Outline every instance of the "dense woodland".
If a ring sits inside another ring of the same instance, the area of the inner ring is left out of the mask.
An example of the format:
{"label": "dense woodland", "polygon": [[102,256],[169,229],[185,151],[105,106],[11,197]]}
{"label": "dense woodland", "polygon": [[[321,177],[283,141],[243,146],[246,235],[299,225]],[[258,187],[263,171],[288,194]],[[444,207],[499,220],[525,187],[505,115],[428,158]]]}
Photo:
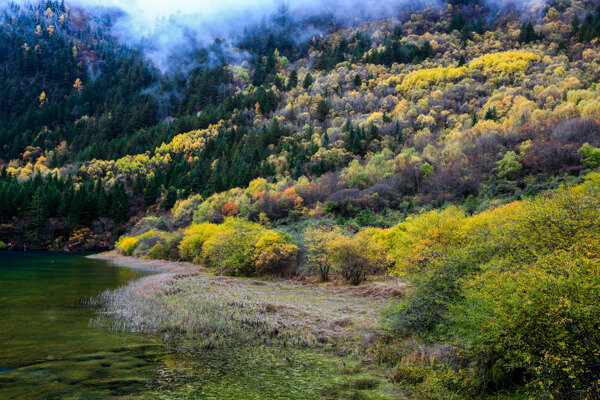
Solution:
{"label": "dense woodland", "polygon": [[[187,260],[233,275],[306,275],[358,285],[376,275],[402,276],[411,291],[385,313],[382,336],[373,347],[374,357],[391,371],[392,378],[418,398],[479,397],[503,393],[510,398],[595,398],[599,377],[600,245],[594,232],[600,231],[598,168],[600,164],[600,8],[595,1],[553,0],[520,7],[496,6],[476,0],[464,0],[403,12],[388,19],[343,24],[330,16],[299,20],[285,8],[234,38],[220,39],[188,60],[195,67],[164,74],[144,58],[143,51],[120,44],[109,34],[114,15],[95,16],[53,0],[26,7],[11,4],[0,12],[0,164],[0,239],[16,245],[48,249],[96,250],[117,247],[123,254],[160,259]],[[306,23],[321,32],[299,43],[293,38]],[[231,63],[223,50],[227,46],[248,55],[242,63]]]}

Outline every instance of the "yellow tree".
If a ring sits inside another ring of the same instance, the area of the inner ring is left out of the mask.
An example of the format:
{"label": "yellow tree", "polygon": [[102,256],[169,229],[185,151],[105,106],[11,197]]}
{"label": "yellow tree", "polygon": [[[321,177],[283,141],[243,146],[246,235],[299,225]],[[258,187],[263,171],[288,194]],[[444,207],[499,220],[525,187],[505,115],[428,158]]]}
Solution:
{"label": "yellow tree", "polygon": [[83,86],[82,82],[80,78],[77,78],[73,86],[76,90],[77,88],[78,93],[81,93]]}
{"label": "yellow tree", "polygon": [[40,95],[39,97],[40,107],[42,107],[48,103],[48,99],[46,93],[43,91]]}

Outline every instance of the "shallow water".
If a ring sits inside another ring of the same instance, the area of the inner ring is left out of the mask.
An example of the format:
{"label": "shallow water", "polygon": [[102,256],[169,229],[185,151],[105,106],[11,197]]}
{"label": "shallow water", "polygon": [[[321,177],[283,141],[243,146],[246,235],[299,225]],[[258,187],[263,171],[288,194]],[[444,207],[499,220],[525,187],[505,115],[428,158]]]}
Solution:
{"label": "shallow water", "polygon": [[375,372],[363,370],[355,360],[308,349],[281,348],[251,344],[193,351],[194,356],[168,352],[161,340],[145,336],[112,332],[91,323],[99,310],[84,306],[85,301],[108,289],[116,288],[153,272],[116,266],[109,261],[86,258],[82,255],[47,253],[0,253],[0,400],[19,399],[187,399],[252,400],[395,399],[394,388]]}
{"label": "shallow water", "polygon": [[95,310],[84,306],[85,300],[107,289],[119,287],[150,272],[116,266],[104,260],[87,259],[82,255],[54,253],[0,253],[0,399],[101,399],[123,395],[144,395],[147,383],[152,381],[159,360],[164,354],[162,343],[154,339],[137,335],[118,334],[90,325]]}

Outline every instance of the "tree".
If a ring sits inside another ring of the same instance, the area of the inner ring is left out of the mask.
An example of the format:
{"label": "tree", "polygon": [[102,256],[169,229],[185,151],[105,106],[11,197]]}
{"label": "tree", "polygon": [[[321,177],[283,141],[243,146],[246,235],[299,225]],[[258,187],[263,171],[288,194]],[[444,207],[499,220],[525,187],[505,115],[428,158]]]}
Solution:
{"label": "tree", "polygon": [[502,179],[507,178],[514,178],[517,173],[522,169],[522,165],[519,161],[519,157],[516,153],[512,151],[508,151],[502,159],[496,165],[496,169],[498,172],[498,177]]}
{"label": "tree", "polygon": [[340,235],[340,230],[337,226],[331,229],[325,228],[312,228],[305,231],[304,235],[307,246],[307,261],[311,267],[317,270],[323,282],[327,282],[329,279],[329,275],[331,266],[329,261],[327,258],[327,245],[328,241]]}
{"label": "tree", "polygon": [[144,191],[144,202],[146,206],[150,206],[155,204],[157,199],[160,194],[160,189],[156,175],[149,180]]}
{"label": "tree", "polygon": [[83,84],[80,78],[77,78],[73,86],[78,92],[80,95],[83,88]]}
{"label": "tree", "polygon": [[316,113],[316,117],[321,123],[325,122],[328,116],[330,109],[330,108],[326,100],[322,99],[317,103]]}
{"label": "tree", "polygon": [[518,39],[519,43],[524,44],[530,43],[530,42],[538,40],[539,38],[530,20],[526,23],[523,23]]}
{"label": "tree", "polygon": [[296,71],[297,70],[292,70],[290,73],[288,80],[288,84],[287,86],[288,90],[290,90],[297,87],[298,83],[298,75]]}
{"label": "tree", "polygon": [[328,240],[326,244],[327,254],[327,260],[332,266],[334,270],[340,273],[344,279],[353,285],[358,285],[364,281],[368,275],[373,274],[387,266],[388,262],[385,248],[372,237],[376,230],[370,229],[351,237],[343,235],[339,235]]}
{"label": "tree", "polygon": [[581,161],[587,168],[594,169],[598,168],[600,165],[600,148],[593,147],[588,144],[590,143],[584,143],[577,153],[581,156]]}
{"label": "tree", "polygon": [[314,82],[314,80],[311,74],[309,72],[305,77],[303,83],[303,88],[308,91]]}
{"label": "tree", "polygon": [[485,116],[484,114],[484,119],[487,120],[497,121],[499,117],[495,106],[490,106],[486,111]]}
{"label": "tree", "polygon": [[38,101],[39,99],[39,104],[40,108],[48,104],[48,99],[46,93],[43,91],[39,96]]}
{"label": "tree", "polygon": [[165,197],[161,202],[160,205],[160,209],[163,211],[168,211],[172,209],[175,204],[177,200],[177,189],[173,187],[170,187]]}

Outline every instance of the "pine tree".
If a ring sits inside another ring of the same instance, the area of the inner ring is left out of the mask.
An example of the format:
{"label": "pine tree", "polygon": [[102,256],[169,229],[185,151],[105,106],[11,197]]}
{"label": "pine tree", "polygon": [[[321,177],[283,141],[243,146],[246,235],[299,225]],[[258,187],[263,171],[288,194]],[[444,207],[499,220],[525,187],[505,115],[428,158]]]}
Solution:
{"label": "pine tree", "polygon": [[170,187],[165,197],[161,202],[160,207],[161,211],[169,211],[175,204],[177,200],[177,191],[174,187]]}
{"label": "pine tree", "polygon": [[289,91],[290,90],[297,87],[298,83],[298,75],[296,71],[297,70],[292,70],[288,79],[288,83],[287,87]]}
{"label": "pine tree", "polygon": [[314,82],[312,75],[309,72],[305,77],[304,81],[303,82],[303,88],[308,91]]}
{"label": "pine tree", "polygon": [[145,205],[149,207],[150,206],[154,205],[160,193],[160,189],[157,176],[156,175],[148,181],[143,193],[144,201]]}

